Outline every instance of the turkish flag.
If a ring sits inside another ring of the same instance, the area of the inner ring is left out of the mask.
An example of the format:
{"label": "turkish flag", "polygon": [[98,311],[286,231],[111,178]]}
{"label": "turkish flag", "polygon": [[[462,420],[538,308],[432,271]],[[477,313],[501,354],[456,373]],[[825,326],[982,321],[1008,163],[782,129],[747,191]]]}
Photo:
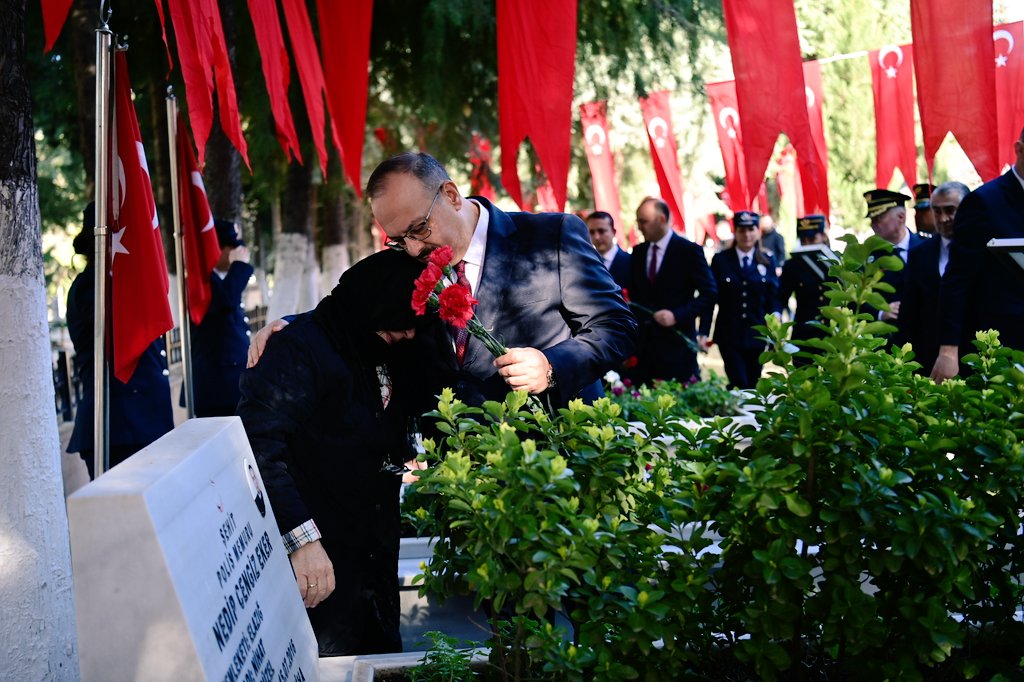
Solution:
{"label": "turkish flag", "polygon": [[267,88],[278,141],[286,155],[292,157],[301,163],[302,158],[288,97],[288,90],[290,78],[290,61],[284,43],[275,0],[248,0],[248,5],[261,58],[262,69]]}
{"label": "turkish flag", "polygon": [[948,132],[952,132],[983,180],[988,181],[999,174],[995,77],[993,65],[995,56],[992,31],[993,15],[992,0],[975,0],[966,12],[962,0],[911,0],[911,16],[918,100],[924,144],[925,158],[930,172],[937,151]]}
{"label": "turkish flag", "polygon": [[1013,147],[1014,141],[1019,140],[1024,126],[1024,21],[997,26],[993,33],[995,52],[995,80],[998,128],[998,158],[1000,169],[1014,164],[1016,156]]}
{"label": "turkish flag", "polygon": [[677,150],[672,126],[668,91],[659,91],[651,93],[640,101],[652,157],[662,197],[668,204],[671,211],[674,228],[682,234],[686,234],[683,197],[683,185],[678,162]]}
{"label": "turkish flag", "polygon": [[52,48],[62,29],[65,22],[73,0],[42,0],[41,5],[44,27],[45,42],[44,53],[49,52]]}
{"label": "turkish flag", "polygon": [[[812,185],[804,184],[803,190],[805,199],[804,206],[804,215],[815,214],[829,215],[830,206],[827,180],[828,174],[827,145],[824,133],[823,110],[823,93],[820,64],[815,60],[803,62],[803,70],[805,86],[805,94],[812,137],[816,154],[815,161],[817,165],[819,182],[816,191]],[[801,181],[805,183],[805,176],[801,174]],[[806,200],[815,199],[811,203]]]}
{"label": "turkish flag", "polygon": [[801,210],[806,204],[806,199],[803,192],[803,184],[798,164],[798,155],[792,144],[788,144],[781,151],[778,158],[779,171],[777,175],[780,202],[792,200],[795,213],[799,214]]}
{"label": "turkish flag", "polygon": [[492,155],[492,149],[490,141],[478,133],[473,133],[470,154],[470,159],[472,166],[470,181],[470,191],[472,195],[484,197],[493,203],[496,199],[496,192],[490,178],[491,172],[490,166]]}
{"label": "turkish flag", "polygon": [[907,185],[911,186],[917,183],[916,168],[917,149],[915,139],[915,128],[913,90],[913,50],[911,45],[891,45],[867,53],[871,72],[874,103],[876,138],[876,188],[887,188],[894,174],[894,169],[899,169]]}
{"label": "turkish flag", "polygon": [[[326,177],[328,159],[325,140],[325,128],[326,122],[324,105],[325,83],[322,67],[304,0],[283,0],[284,11],[303,94],[314,142],[319,157],[322,176]],[[339,153],[342,147],[333,119],[331,125],[332,140]]]}
{"label": "turkish flag", "polygon": [[191,139],[183,117],[179,112],[177,127],[176,142],[178,169],[179,202],[188,290],[189,316],[195,324],[200,324],[211,302],[210,276],[220,256],[221,252],[201,173],[198,168]]}
{"label": "turkish flag", "polygon": [[321,41],[321,59],[329,112],[333,121],[332,136],[342,158],[343,169],[358,196],[362,196],[361,170],[365,133],[368,89],[370,41],[373,12],[373,0],[348,0],[344,2],[333,2],[329,0],[317,0],[317,10]]}
{"label": "turkish flag", "polygon": [[110,193],[114,202],[110,244],[111,300],[113,361],[115,378],[125,383],[129,381],[142,354],[153,341],[172,328],[173,324],[168,298],[168,277],[164,252],[146,158],[133,105],[126,57],[124,51],[117,51],[116,56],[115,110],[116,114],[116,163],[112,164],[114,191]]}
{"label": "turkish flag", "polygon": [[543,2],[523,2],[519,0],[497,0],[496,12],[497,26],[498,95],[500,140],[502,151],[502,184],[519,206],[523,206],[522,190],[517,167],[518,150],[525,138],[529,137],[552,188],[557,210],[563,210],[566,201],[571,139],[573,83],[575,62],[577,23],[577,0],[547,0]]}
{"label": "turkish flag", "polygon": [[212,97],[215,89],[218,97],[219,119],[225,134],[239,153],[247,166],[251,171],[246,142],[242,133],[235,89],[217,0],[168,0],[170,13],[178,45],[178,58],[181,65],[190,118],[198,149],[200,164],[205,160],[205,149],[212,123],[213,112]]}
{"label": "turkish flag", "polygon": [[607,212],[612,216],[616,229],[617,241],[622,248],[626,246],[626,231],[621,219],[621,204],[615,177],[614,159],[609,142],[609,129],[607,121],[607,107],[606,100],[581,104],[580,109],[585,147],[592,180],[595,209]]}
{"label": "turkish flag", "polygon": [[706,85],[724,165],[726,188],[729,208],[734,212],[749,208],[749,193],[746,186],[746,170],[742,144],[742,136],[736,98],[735,81],[725,81]]}
{"label": "turkish flag", "polygon": [[785,132],[796,151],[801,175],[817,199],[806,199],[804,203],[826,204],[821,192],[823,180],[818,167],[818,157],[809,120],[796,18],[792,0],[722,0],[736,83],[738,109],[744,123],[743,143],[746,166],[748,200],[761,184],[779,134]]}

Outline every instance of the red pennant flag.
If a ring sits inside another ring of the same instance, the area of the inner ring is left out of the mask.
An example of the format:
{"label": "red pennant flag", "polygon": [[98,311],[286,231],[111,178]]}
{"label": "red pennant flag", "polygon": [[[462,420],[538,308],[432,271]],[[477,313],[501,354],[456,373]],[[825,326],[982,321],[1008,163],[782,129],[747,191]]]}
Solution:
{"label": "red pennant flag", "polygon": [[221,252],[201,173],[198,168],[189,133],[183,116],[179,112],[177,128],[177,149],[179,197],[180,211],[188,289],[189,316],[195,324],[199,324],[205,315],[211,300],[210,275],[219,259]]}
{"label": "red pennant flag", "polygon": [[173,69],[174,63],[171,54],[166,28],[166,19],[162,0],[155,0],[155,3],[161,28],[161,34],[165,49],[166,56],[168,63],[168,71],[165,75],[166,80],[170,80],[170,74]]}
{"label": "red pennant flag", "polygon": [[815,196],[820,196],[821,178],[806,103],[806,96],[795,12],[792,0],[724,0],[723,5],[736,82],[738,108],[744,124],[743,138],[748,194],[757,191],[763,181],[765,171],[780,133],[786,134],[798,153],[797,160],[808,187],[815,188]]}
{"label": "red pennant flag", "polygon": [[[323,72],[306,6],[303,0],[282,0],[292,46],[314,142],[319,157],[322,176],[326,177],[328,159],[325,140],[325,127],[326,123],[324,105],[325,82]],[[340,152],[341,144],[332,123],[333,142]]]}
{"label": "red pennant flag", "polygon": [[640,101],[652,157],[662,197],[668,204],[672,214],[673,225],[676,231],[686,235],[685,215],[683,209],[683,185],[678,162],[677,149],[672,126],[668,91],[652,92]]}
{"label": "red pennant flag", "polygon": [[911,186],[917,183],[916,168],[917,149],[915,141],[913,91],[913,50],[911,45],[891,45],[867,53],[871,72],[874,103],[876,138],[876,188],[887,188],[893,176],[895,169],[899,169],[907,185]]}
{"label": "red pennant flag", "polygon": [[470,190],[472,195],[481,196],[493,202],[496,198],[496,192],[490,178],[491,171],[490,166],[492,155],[491,141],[477,133],[473,133],[470,154],[472,169],[470,179]]}
{"label": "red pennant flag", "polygon": [[619,246],[626,247],[626,230],[621,218],[621,204],[615,177],[614,159],[609,142],[609,129],[607,121],[607,107],[606,100],[581,104],[580,109],[584,140],[589,167],[591,172],[595,209],[610,213],[617,228],[616,233]]}
{"label": "red pennant flag", "polygon": [[573,86],[577,25],[577,0],[548,0],[544,2],[523,2],[515,0],[497,0],[497,31],[499,120],[502,155],[502,184],[519,206],[523,206],[522,190],[517,167],[518,149],[528,135],[551,184],[558,209],[562,210],[566,201],[570,151]]}
{"label": "red pennant flag", "polygon": [[111,282],[113,366],[116,378],[125,383],[130,379],[142,354],[153,341],[173,327],[168,297],[168,275],[147,163],[131,95],[131,89],[125,53],[119,50],[116,54],[115,110],[116,114],[116,163],[112,165],[112,181],[117,186],[111,197],[117,201],[113,211],[110,259]]}
{"label": "red pennant flag", "polygon": [[733,212],[745,210],[749,207],[749,193],[746,186],[746,170],[742,144],[742,137],[734,80],[709,84],[706,86],[723,160],[725,172],[726,191],[728,196],[728,205]]}
{"label": "red pennant flag", "polygon": [[[925,158],[930,172],[937,151],[949,131],[953,134],[983,180],[989,180],[999,175],[995,77],[993,66],[995,56],[992,35],[992,0],[975,0],[967,12],[961,0],[911,0],[911,16],[918,100],[924,144]],[[956,93],[952,105],[949,93]]]}
{"label": "red pennant flag", "polygon": [[178,44],[178,55],[186,90],[186,99],[199,153],[200,164],[205,160],[205,149],[212,123],[212,95],[216,86],[219,109],[219,119],[225,134],[239,152],[247,167],[251,170],[246,143],[241,128],[236,94],[217,0],[196,0],[192,2],[181,0],[169,0],[169,9]]}
{"label": "red pennant flag", "polygon": [[[814,60],[803,63],[803,72],[805,84],[805,95],[812,138],[816,152],[815,161],[817,165],[819,182],[816,192],[813,186],[805,185],[803,189],[805,198],[804,214],[822,214],[828,216],[830,209],[827,178],[828,174],[827,145],[824,133],[823,108],[823,93],[820,64]],[[815,199],[808,203],[806,199]],[[803,182],[805,176],[800,176]]]}
{"label": "red pennant flag", "polygon": [[45,42],[44,53],[48,53],[52,48],[64,25],[73,0],[42,0],[41,5],[44,27]]}
{"label": "red pennant flag", "polygon": [[285,47],[275,0],[248,0],[248,6],[261,59],[261,63],[275,125],[276,136],[286,156],[290,156],[302,164],[302,158],[288,97],[288,91],[290,76],[290,61]]}
{"label": "red pennant flag", "polygon": [[[373,0],[349,0],[345,3],[317,0],[318,18],[321,37],[321,56],[329,112],[336,125],[336,132],[332,130],[335,144],[341,154],[344,171],[358,196],[362,197],[361,168],[365,133],[369,70],[369,58],[373,8]],[[340,34],[344,35],[344,39],[326,39]]]}
{"label": "red pennant flag", "polygon": [[1015,163],[1013,144],[1019,138],[1024,127],[1024,21],[997,26],[993,34],[995,53],[995,78],[998,130],[998,157],[1000,170]]}

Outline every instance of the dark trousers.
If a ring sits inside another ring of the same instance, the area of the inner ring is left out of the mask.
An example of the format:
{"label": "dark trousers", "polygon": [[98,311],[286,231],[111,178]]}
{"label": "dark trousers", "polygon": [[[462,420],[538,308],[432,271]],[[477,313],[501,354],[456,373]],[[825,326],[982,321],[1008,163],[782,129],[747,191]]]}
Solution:
{"label": "dark trousers", "polygon": [[723,360],[729,388],[748,389],[754,388],[761,375],[762,365],[759,360],[759,356],[764,351],[763,347],[751,348],[744,348],[735,346],[719,344],[720,352]]}

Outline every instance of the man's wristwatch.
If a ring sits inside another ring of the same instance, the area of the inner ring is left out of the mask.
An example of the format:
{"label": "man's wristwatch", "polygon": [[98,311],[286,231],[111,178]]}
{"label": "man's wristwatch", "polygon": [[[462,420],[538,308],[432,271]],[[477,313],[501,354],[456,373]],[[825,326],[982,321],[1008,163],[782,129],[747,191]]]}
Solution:
{"label": "man's wristwatch", "polygon": [[548,385],[547,390],[554,389],[557,385],[557,380],[556,380],[553,367],[550,364],[549,366],[546,377]]}

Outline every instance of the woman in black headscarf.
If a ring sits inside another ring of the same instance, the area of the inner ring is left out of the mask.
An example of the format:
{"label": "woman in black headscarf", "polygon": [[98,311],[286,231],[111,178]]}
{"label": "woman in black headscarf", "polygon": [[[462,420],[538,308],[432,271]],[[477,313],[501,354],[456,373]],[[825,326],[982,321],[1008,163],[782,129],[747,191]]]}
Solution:
{"label": "woman in black headscarf", "polygon": [[411,458],[407,430],[406,398],[392,381],[388,366],[390,346],[414,335],[417,320],[410,306],[414,281],[424,266],[402,253],[383,251],[364,259],[343,274],[337,287],[309,314],[300,317],[270,339],[258,364],[243,373],[240,383],[242,397],[238,409],[255,455],[322,655],[368,654],[401,651],[397,567],[400,525],[399,497],[402,463]]}

